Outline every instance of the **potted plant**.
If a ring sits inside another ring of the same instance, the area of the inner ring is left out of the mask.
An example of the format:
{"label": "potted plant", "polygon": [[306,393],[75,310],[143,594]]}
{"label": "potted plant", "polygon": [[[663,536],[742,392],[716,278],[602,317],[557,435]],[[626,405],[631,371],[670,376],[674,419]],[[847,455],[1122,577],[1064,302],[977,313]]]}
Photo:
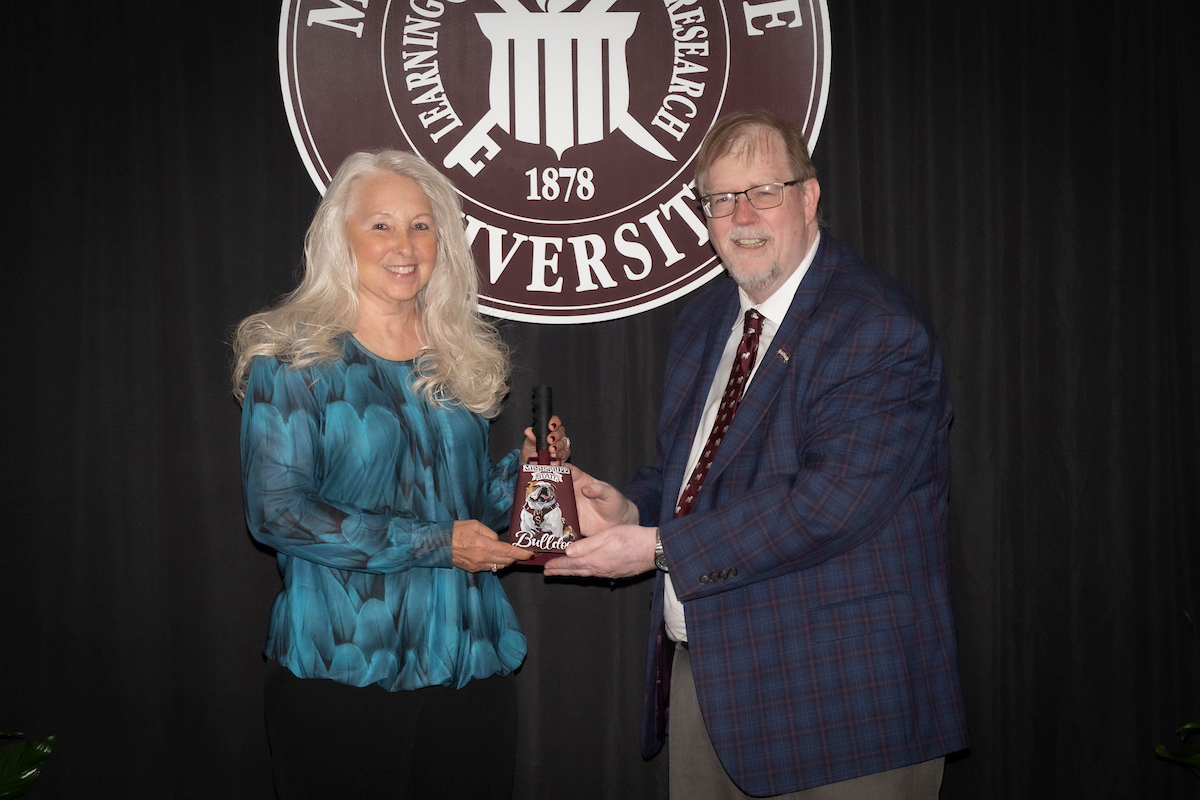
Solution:
{"label": "potted plant", "polygon": [[[23,795],[33,784],[40,774],[42,764],[52,751],[57,738],[52,735],[44,739],[35,741],[20,741],[8,744],[0,749],[0,800],[9,800]],[[0,732],[0,739],[24,739],[24,734],[17,732]]]}
{"label": "potted plant", "polygon": [[[1194,745],[1190,747],[1183,747],[1177,751],[1168,751],[1164,745],[1155,745],[1154,752],[1159,758],[1179,764],[1190,768],[1197,778],[1200,778],[1200,745]],[[1200,732],[1200,722],[1186,723],[1176,731],[1180,738],[1182,744],[1186,745],[1187,739],[1192,735]],[[1200,639],[1197,635],[1194,622],[1189,614],[1185,612],[1193,637]]]}

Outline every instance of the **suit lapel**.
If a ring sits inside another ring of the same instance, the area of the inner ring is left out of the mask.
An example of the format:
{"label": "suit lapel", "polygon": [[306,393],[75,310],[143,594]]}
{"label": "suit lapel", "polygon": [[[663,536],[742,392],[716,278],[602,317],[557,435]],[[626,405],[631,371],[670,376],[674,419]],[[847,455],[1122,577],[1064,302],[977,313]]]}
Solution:
{"label": "suit lapel", "polygon": [[[735,414],[728,433],[719,446],[712,465],[705,479],[706,485],[715,482],[744,446],[753,431],[763,424],[768,411],[774,407],[776,399],[790,370],[799,368],[801,360],[795,357],[798,345],[812,313],[819,304],[838,262],[832,250],[838,249],[828,234],[823,234],[812,263],[803,278],[788,311],[767,352],[758,352],[759,366]],[[703,502],[705,493],[702,489],[698,502]]]}
{"label": "suit lapel", "polygon": [[[668,459],[663,485],[664,489],[663,506],[673,509],[678,495],[688,477],[684,474],[706,401],[719,361],[740,306],[736,289],[732,289],[725,298],[716,304],[703,336],[698,336],[688,349],[689,361],[692,366],[690,386],[686,380],[680,380],[678,386],[667,387],[667,396],[678,397],[683,406]],[[667,491],[673,492],[668,499]]]}

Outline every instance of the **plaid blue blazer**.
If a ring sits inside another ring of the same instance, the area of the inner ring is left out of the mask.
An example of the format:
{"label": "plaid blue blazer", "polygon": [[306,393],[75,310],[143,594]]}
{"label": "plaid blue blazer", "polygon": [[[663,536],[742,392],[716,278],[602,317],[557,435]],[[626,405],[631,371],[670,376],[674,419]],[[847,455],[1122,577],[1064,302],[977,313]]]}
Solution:
{"label": "plaid blue blazer", "polygon": [[[752,796],[782,794],[928,760],[967,747],[948,574],[947,499],[950,475],[948,433],[952,412],[940,351],[933,329],[916,302],[890,277],[867,264],[824,232],[818,251],[732,422],[690,516],[671,519],[708,389],[740,303],[733,281],[721,281],[685,308],[673,332],[654,464],[639,472],[624,492],[638,507],[643,525],[658,525],[677,595],[684,602],[693,670],[702,714],[720,759],[735,782]],[[655,732],[656,692],[660,685],[663,590],[660,573],[653,601],[642,747],[647,758],[663,745]]]}

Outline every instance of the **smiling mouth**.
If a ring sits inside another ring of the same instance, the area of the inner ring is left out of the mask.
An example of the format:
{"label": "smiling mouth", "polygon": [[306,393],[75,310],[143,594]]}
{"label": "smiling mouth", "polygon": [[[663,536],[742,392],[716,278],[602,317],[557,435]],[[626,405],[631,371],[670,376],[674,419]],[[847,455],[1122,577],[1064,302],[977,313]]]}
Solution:
{"label": "smiling mouth", "polygon": [[764,246],[767,240],[762,238],[736,238],[732,240],[738,247],[754,249]]}
{"label": "smiling mouth", "polygon": [[389,272],[395,275],[402,276],[409,275],[416,271],[416,266],[397,266],[385,265],[384,268]]}

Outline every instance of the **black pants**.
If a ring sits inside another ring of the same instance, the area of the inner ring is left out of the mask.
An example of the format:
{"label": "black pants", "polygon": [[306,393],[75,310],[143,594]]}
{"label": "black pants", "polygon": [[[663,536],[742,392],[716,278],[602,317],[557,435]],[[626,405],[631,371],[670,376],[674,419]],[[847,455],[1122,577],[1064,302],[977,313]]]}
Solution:
{"label": "black pants", "polygon": [[460,690],[434,686],[413,691],[388,692],[377,687],[356,688],[321,679],[301,679],[271,661],[265,681],[265,711],[276,791],[281,800],[302,798],[371,800],[375,798],[408,798],[412,800],[470,798],[511,799],[515,758],[516,712],[515,687],[510,679],[495,677],[470,683]]}

